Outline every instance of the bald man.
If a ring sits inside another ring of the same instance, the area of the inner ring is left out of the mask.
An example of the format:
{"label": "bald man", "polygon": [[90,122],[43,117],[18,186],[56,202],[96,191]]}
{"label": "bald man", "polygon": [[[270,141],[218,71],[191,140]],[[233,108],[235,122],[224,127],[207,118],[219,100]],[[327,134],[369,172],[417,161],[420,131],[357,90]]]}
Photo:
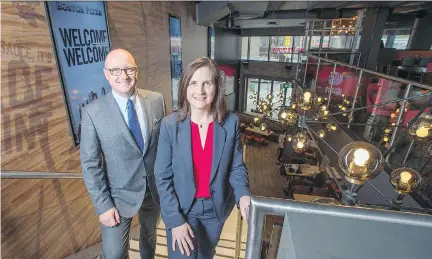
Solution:
{"label": "bald man", "polygon": [[156,230],[160,217],[159,198],[155,184],[154,169],[161,120],[165,115],[165,108],[163,96],[159,93],[137,88],[138,68],[132,55],[125,50],[117,49],[110,52],[107,56],[105,62],[104,74],[112,88],[111,92],[86,106],[82,110],[80,153],[84,180],[101,223],[102,231],[102,237],[103,257],[107,259],[128,258],[129,235],[132,218],[139,212],[140,232],[140,250],[141,258],[145,259],[154,258],[156,241]]}

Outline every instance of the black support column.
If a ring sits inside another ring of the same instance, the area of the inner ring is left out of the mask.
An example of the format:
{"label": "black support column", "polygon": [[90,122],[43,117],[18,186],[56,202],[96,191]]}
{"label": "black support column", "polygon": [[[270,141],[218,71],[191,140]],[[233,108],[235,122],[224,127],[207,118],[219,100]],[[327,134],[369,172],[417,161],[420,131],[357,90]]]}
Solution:
{"label": "black support column", "polygon": [[389,14],[389,8],[370,8],[366,10],[365,18],[363,18],[361,38],[360,41],[359,50],[362,54],[360,66],[368,69],[375,70],[376,62],[380,48],[381,38],[383,34],[385,23]]}
{"label": "black support column", "polygon": [[412,32],[408,44],[407,49],[412,50],[430,50],[432,43],[432,16],[431,12],[426,14],[421,17],[416,18]]}

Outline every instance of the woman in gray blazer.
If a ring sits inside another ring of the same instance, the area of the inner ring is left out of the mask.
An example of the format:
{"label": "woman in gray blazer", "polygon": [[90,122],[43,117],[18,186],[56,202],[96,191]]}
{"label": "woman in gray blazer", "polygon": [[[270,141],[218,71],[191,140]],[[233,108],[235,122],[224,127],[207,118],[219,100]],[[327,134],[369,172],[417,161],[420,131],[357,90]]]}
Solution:
{"label": "woman in gray blazer", "polygon": [[243,162],[239,125],[239,120],[237,116],[227,112],[221,74],[216,64],[208,58],[204,57],[192,61],[184,71],[180,81],[178,94],[179,110],[163,119],[161,125],[155,169],[156,184],[160,198],[162,217],[166,226],[168,243],[169,258],[213,258],[225,220],[230,214],[235,204],[239,206],[243,218],[247,219],[249,211],[250,199],[250,193],[248,180],[248,172]]}

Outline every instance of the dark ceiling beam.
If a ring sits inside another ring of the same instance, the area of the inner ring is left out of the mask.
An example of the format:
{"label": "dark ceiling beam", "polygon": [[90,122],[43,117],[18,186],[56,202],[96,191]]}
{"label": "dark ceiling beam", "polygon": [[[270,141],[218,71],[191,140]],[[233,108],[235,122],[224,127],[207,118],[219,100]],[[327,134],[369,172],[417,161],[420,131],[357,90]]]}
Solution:
{"label": "dark ceiling beam", "polygon": [[432,3],[428,2],[430,3],[425,2],[425,4],[423,4],[412,6],[408,6],[395,8],[393,9],[393,13],[407,13],[414,12],[418,11],[425,10],[432,8]]}
{"label": "dark ceiling beam", "polygon": [[214,23],[223,18],[231,13],[231,11],[229,7],[228,6],[227,2],[219,2],[213,1],[211,2],[203,1],[197,4],[196,5],[196,10],[197,24],[203,26],[209,26]]}
{"label": "dark ceiling beam", "polygon": [[364,2],[354,1],[350,1],[346,2],[341,2],[344,3],[335,8],[339,10],[340,9],[350,7],[350,6],[363,3]]}
{"label": "dark ceiling beam", "polygon": [[322,4],[324,3],[322,2],[316,1],[318,2],[314,3],[311,5],[310,6],[308,5],[307,9],[310,10],[316,9],[321,7],[318,7]]}
{"label": "dark ceiling beam", "polygon": [[[259,19],[307,19],[305,18],[312,19],[319,19],[321,11],[326,11],[326,9],[323,9],[319,10],[311,10],[306,12],[306,10],[283,10],[275,12],[266,12],[266,14],[261,18],[256,18]],[[337,18],[350,18],[356,15],[356,14],[359,9],[355,8],[351,8],[349,9],[343,9],[339,10],[339,17],[334,17]],[[334,11],[335,9],[333,8],[328,9]]]}
{"label": "dark ceiling beam", "polygon": [[280,8],[284,3],[284,1],[269,1],[267,9],[267,11],[278,11]]}

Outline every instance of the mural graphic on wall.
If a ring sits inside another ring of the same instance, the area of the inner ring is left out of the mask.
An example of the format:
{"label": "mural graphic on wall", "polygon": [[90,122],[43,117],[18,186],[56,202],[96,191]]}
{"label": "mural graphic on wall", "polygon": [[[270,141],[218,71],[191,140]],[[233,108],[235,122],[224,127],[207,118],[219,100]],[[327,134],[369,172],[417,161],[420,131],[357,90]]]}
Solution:
{"label": "mural graphic on wall", "polygon": [[67,105],[67,109],[72,130],[74,144],[79,145],[80,131],[81,111],[82,107],[97,99],[97,93],[103,95],[110,91],[111,88],[103,73],[105,57],[110,50],[110,43],[104,2],[47,2],[47,13],[50,23],[57,61],[61,78],[65,100]]}

